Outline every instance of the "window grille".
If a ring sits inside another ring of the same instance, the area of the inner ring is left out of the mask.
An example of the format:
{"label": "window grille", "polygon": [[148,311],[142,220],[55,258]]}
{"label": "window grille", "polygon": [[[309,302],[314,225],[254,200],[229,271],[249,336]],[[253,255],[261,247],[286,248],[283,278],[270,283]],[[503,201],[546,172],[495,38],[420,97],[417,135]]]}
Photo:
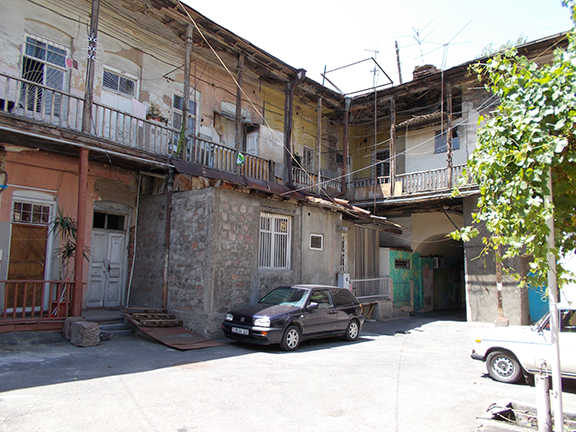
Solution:
{"label": "window grille", "polygon": [[104,70],[103,77],[103,87],[108,90],[132,97],[135,97],[136,91],[136,81],[134,80],[106,70]]}
{"label": "window grille", "polygon": [[290,264],[291,225],[291,218],[285,216],[268,213],[261,213],[260,222],[259,257],[259,267],[267,269],[290,269]]}
{"label": "window grille", "polygon": [[399,258],[395,259],[395,268],[400,269],[410,269],[410,260],[408,259],[397,259]]}

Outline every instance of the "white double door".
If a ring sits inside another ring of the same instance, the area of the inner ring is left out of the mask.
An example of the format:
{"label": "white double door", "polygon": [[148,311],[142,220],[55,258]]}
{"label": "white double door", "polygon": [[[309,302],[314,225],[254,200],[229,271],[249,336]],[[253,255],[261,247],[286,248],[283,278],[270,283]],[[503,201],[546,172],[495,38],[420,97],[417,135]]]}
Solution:
{"label": "white double door", "polygon": [[111,231],[100,229],[93,229],[92,236],[89,279],[87,297],[87,307],[118,307],[124,305],[125,289],[126,237],[126,232]]}

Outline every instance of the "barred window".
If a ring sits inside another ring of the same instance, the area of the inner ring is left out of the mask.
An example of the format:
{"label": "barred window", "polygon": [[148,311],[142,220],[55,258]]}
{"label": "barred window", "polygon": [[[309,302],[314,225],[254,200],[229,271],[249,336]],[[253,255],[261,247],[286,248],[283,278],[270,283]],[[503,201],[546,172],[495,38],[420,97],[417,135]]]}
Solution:
{"label": "barred window", "polygon": [[135,97],[136,91],[136,81],[134,80],[106,70],[104,70],[103,75],[103,86],[105,89],[113,91],[121,94],[127,96]]}
{"label": "barred window", "polygon": [[395,268],[402,269],[410,269],[410,260],[408,259],[402,259],[396,258],[395,261]]}
{"label": "barred window", "polygon": [[291,225],[291,218],[286,216],[262,212],[260,219],[259,259],[259,267],[265,269],[290,269],[290,264]]}

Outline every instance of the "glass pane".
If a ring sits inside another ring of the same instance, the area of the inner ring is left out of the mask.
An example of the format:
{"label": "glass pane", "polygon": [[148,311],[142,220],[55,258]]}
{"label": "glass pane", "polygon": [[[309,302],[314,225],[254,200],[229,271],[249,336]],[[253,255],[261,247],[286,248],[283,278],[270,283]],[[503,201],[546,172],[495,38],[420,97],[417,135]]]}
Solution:
{"label": "glass pane", "polygon": [[56,47],[52,45],[48,45],[47,56],[46,61],[53,64],[63,67],[65,67],[66,51],[62,49]]}
{"label": "glass pane", "polygon": [[60,70],[48,67],[46,69],[46,86],[59,90],[64,90],[64,72]]}
{"label": "glass pane", "polygon": [[45,61],[46,55],[46,44],[42,42],[29,37],[27,37],[26,40],[25,54]]}
{"label": "glass pane", "polygon": [[135,92],[135,82],[129,79],[122,77],[120,77],[119,85],[119,89],[117,89],[121,92],[132,96]]}
{"label": "glass pane", "polygon": [[107,229],[114,230],[124,230],[124,216],[120,215],[108,214],[107,217]]}
{"label": "glass pane", "polygon": [[174,95],[173,98],[173,107],[180,110],[183,110],[183,97],[176,95]]}
{"label": "glass pane", "polygon": [[103,87],[114,90],[118,90],[118,86],[119,76],[107,71],[104,71],[103,78]]}
{"label": "glass pane", "polygon": [[99,228],[104,229],[105,227],[105,223],[106,217],[105,213],[98,212],[94,212],[93,219],[93,228]]}

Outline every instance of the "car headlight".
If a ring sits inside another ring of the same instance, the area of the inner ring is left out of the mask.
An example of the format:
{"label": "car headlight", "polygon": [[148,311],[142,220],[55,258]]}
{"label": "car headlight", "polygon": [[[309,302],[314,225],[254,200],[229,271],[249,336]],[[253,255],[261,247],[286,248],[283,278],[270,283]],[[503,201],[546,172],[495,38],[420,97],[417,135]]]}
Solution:
{"label": "car headlight", "polygon": [[262,318],[257,318],[254,320],[254,324],[255,326],[266,327],[270,327],[270,320],[268,317],[264,317]]}
{"label": "car headlight", "polygon": [[234,318],[232,314],[231,313],[227,313],[225,317],[225,320],[228,321],[233,321],[233,317]]}

